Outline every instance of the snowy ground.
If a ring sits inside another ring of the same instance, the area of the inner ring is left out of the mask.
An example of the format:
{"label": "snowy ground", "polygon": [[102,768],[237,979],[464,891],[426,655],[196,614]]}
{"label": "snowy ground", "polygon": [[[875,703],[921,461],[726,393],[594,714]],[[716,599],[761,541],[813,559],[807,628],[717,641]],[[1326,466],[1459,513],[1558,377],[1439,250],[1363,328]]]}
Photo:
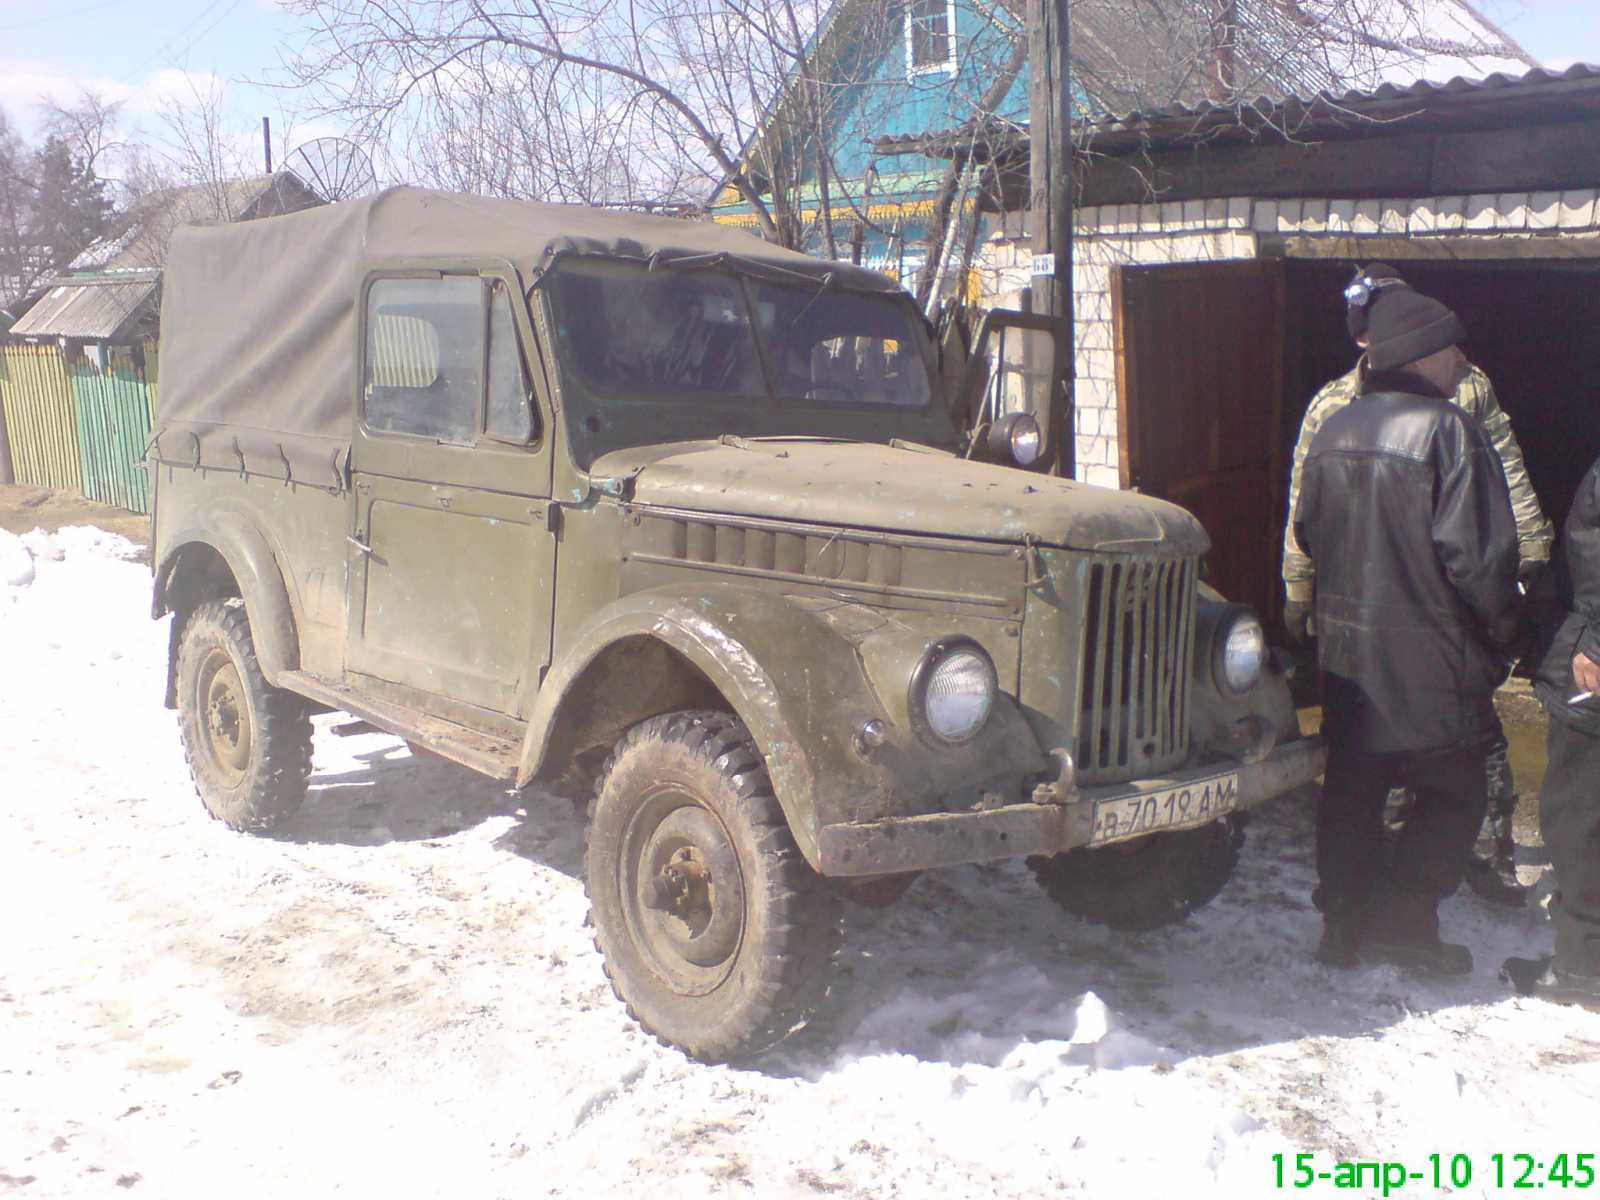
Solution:
{"label": "snowy ground", "polygon": [[1417,983],[1383,967],[1336,974],[1311,964],[1310,831],[1303,801],[1257,816],[1239,875],[1217,903],[1182,927],[1139,937],[1112,934],[1059,915],[1017,863],[928,874],[895,909],[853,910],[842,975],[826,1019],[750,1069],[699,1066],[639,1032],[610,995],[583,926],[579,823],[561,797],[510,796],[458,767],[412,757],[393,738],[331,736],[320,717],[312,795],[298,819],[273,839],[237,836],[204,816],[185,773],[173,715],[161,706],[166,626],[148,620],[148,573],[123,540],[85,528],[0,540],[0,785],[12,833],[0,843],[0,1190],[28,1197],[193,1196],[588,1197],[1276,1196],[1272,1155],[1403,1160],[1422,1170],[1429,1152],[1472,1155],[1478,1178],[1461,1195],[1495,1195],[1488,1155],[1600,1151],[1600,1016],[1511,998],[1494,973],[1505,954],[1549,949],[1540,914],[1502,915],[1463,893],[1445,907],[1446,930],[1471,944],[1480,969],[1459,983]]}

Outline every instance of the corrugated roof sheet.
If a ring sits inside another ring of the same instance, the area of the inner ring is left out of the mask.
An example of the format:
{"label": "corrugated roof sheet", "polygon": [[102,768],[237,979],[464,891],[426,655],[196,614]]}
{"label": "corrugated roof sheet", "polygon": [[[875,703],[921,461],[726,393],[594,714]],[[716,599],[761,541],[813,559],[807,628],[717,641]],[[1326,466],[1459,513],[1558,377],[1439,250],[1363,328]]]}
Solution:
{"label": "corrugated roof sheet", "polygon": [[282,170],[276,173],[223,181],[213,185],[193,185],[159,190],[142,197],[122,216],[120,231],[89,246],[72,261],[69,270],[86,272],[162,266],[173,230],[185,224],[213,224],[292,211],[324,202],[291,172]]}
{"label": "corrugated roof sheet", "polygon": [[159,287],[159,274],[151,270],[92,277],[70,277],[61,280],[14,324],[9,333],[17,337],[65,337],[97,341],[115,341]]}
{"label": "corrugated roof sheet", "polygon": [[1520,103],[1574,90],[1564,85],[1578,84],[1583,89],[1600,81],[1600,66],[1579,63],[1559,72],[1540,67],[1519,75],[1497,72],[1482,78],[1455,77],[1443,83],[1424,80],[1406,85],[1389,83],[1370,90],[1354,90],[1275,100],[1265,96],[1238,105],[1180,104],[1148,111],[1135,110],[1086,123],[1083,128],[1093,136],[1131,131],[1146,133],[1158,127],[1182,126],[1199,134],[1224,126],[1263,126],[1297,131],[1308,121],[1335,121],[1351,127],[1389,116],[1380,109],[1391,106],[1420,113],[1432,104],[1461,102]]}
{"label": "corrugated roof sheet", "polygon": [[[1382,136],[1396,131],[1392,123],[1404,123],[1408,132],[1423,126],[1501,126],[1519,121],[1571,119],[1600,112],[1600,65],[1576,64],[1563,70],[1534,69],[1519,76],[1498,72],[1483,78],[1456,77],[1442,83],[1427,81],[1277,100],[1266,96],[1235,104],[1176,104],[1158,109],[1130,111],[1076,124],[1076,128],[1098,153],[1116,154],[1119,150],[1270,136],[1303,141],[1340,137]],[[932,150],[970,144],[973,131],[964,128],[916,137],[881,140],[874,145],[882,153]],[[1027,148],[1028,132],[1026,128],[996,128],[990,140],[989,151],[1015,153]]]}

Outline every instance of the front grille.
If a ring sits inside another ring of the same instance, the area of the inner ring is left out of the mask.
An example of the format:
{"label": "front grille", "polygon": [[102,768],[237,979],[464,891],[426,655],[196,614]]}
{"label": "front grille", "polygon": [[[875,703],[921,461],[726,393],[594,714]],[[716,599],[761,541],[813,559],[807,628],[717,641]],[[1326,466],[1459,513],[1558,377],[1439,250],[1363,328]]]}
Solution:
{"label": "front grille", "polygon": [[1120,781],[1179,765],[1187,756],[1189,683],[1193,640],[1197,560],[1190,558],[1148,558],[1108,556],[1092,561],[1088,566],[1081,654],[1082,680],[1076,757],[1081,781],[1088,783]]}

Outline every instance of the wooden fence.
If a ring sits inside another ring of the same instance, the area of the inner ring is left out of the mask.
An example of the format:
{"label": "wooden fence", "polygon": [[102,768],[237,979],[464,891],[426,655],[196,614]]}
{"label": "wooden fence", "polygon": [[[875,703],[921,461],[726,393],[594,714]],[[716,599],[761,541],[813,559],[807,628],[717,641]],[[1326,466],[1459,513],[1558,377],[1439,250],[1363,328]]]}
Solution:
{"label": "wooden fence", "polygon": [[153,342],[139,348],[111,347],[103,371],[93,353],[68,359],[56,345],[0,344],[0,404],[3,408],[15,482],[83,493],[89,499],[139,512],[149,512],[149,478],[141,466],[154,418],[157,351]]}

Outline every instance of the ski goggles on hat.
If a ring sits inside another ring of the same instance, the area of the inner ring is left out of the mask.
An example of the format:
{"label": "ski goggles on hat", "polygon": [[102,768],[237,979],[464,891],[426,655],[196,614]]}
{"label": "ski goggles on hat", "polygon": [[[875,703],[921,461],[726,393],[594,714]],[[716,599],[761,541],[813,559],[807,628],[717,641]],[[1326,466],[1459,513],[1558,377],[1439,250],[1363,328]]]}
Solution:
{"label": "ski goggles on hat", "polygon": [[1396,277],[1378,278],[1362,275],[1345,287],[1343,294],[1348,308],[1357,308],[1364,307],[1371,302],[1377,292],[1392,286],[1407,286],[1404,280]]}

